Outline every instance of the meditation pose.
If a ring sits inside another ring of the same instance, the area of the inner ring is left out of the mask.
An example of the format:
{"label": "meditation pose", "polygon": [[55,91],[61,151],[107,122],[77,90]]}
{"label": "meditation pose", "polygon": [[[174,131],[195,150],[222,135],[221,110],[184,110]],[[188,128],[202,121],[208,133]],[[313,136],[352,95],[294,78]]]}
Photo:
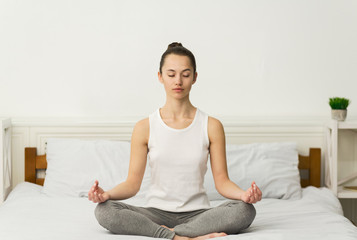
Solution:
{"label": "meditation pose", "polygon": [[[95,215],[99,224],[114,234],[133,235],[138,235],[158,238],[179,239],[205,239],[223,236],[230,234],[236,234],[249,227],[255,218],[256,212],[253,204],[262,199],[262,193],[254,181],[248,189],[244,190],[229,179],[226,160],[226,150],[225,135],[223,126],[219,120],[210,116],[191,104],[189,97],[191,89],[197,80],[196,63],[194,55],[180,43],[170,43],[161,58],[158,77],[166,92],[166,101],[165,105],[153,112],[148,117],[137,122],[132,133],[129,169],[127,179],[110,190],[104,191],[97,180],[88,193],[89,200],[98,203],[95,210]],[[203,184],[209,153],[212,173],[217,191],[228,200],[219,206],[211,207]],[[134,206],[118,201],[130,198],[136,195],[140,189],[148,159],[151,172],[151,181],[144,206]]]}

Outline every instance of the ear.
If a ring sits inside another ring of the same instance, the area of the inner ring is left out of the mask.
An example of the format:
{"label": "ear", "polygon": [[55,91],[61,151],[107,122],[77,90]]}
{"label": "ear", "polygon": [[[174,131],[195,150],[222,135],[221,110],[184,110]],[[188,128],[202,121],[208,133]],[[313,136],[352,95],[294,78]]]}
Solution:
{"label": "ear", "polygon": [[198,74],[197,72],[196,72],[194,77],[192,85],[196,82]]}
{"label": "ear", "polygon": [[159,70],[158,74],[158,78],[161,83],[163,83],[162,75]]}

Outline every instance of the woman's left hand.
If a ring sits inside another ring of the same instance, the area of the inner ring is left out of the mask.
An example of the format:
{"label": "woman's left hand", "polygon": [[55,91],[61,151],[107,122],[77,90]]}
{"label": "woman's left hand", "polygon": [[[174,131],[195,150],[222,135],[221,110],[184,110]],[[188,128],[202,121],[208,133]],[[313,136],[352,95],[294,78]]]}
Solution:
{"label": "woman's left hand", "polygon": [[242,195],[242,199],[241,200],[247,203],[255,203],[261,200],[262,196],[262,192],[261,191],[258,187],[254,181],[253,181],[250,188],[245,191]]}

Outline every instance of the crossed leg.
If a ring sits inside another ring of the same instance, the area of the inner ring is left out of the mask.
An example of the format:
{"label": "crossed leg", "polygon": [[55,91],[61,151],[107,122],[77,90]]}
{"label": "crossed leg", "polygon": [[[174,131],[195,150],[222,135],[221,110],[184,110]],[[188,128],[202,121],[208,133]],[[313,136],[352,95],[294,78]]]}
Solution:
{"label": "crossed leg", "polygon": [[95,210],[95,215],[100,225],[112,232],[117,234],[138,235],[179,240],[177,239],[192,239],[201,240],[236,233],[250,225],[255,216],[255,210],[253,206],[240,201],[231,201],[224,203],[217,207],[206,210],[199,214],[187,219],[184,223],[174,226],[173,222],[169,223],[175,228],[170,228],[163,225],[167,222],[171,222],[169,218],[159,212],[153,214],[153,209],[150,210],[145,208],[133,206],[125,203],[108,200],[106,202],[98,204]]}
{"label": "crossed leg", "polygon": [[164,215],[160,215],[153,213],[148,209],[140,207],[133,206],[125,203],[109,200],[98,204],[95,210],[95,215],[99,224],[111,232],[116,234],[129,235],[137,235],[153,237],[158,238],[166,238],[173,239],[175,233],[159,225],[167,222],[171,219],[166,219]]}
{"label": "crossed leg", "polygon": [[173,230],[177,235],[190,237],[203,236],[211,233],[215,233],[222,232],[226,234],[237,234],[242,230],[248,228],[254,220],[256,213],[254,206],[238,200],[231,200],[233,201],[228,201],[216,207],[207,210],[179,225],[175,226]]}

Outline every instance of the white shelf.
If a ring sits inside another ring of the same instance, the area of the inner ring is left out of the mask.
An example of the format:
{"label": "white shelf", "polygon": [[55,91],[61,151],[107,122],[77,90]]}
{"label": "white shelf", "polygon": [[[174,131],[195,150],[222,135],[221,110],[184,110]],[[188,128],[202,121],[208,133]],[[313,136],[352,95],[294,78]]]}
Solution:
{"label": "white shelf", "polygon": [[0,118],[0,204],[4,201],[10,192],[12,188],[11,176],[12,172],[11,151],[11,130],[12,132],[11,123],[11,119],[7,118]]}
{"label": "white shelf", "polygon": [[[350,131],[354,134],[357,134],[357,121],[344,121],[330,120],[326,125],[327,152],[325,162],[326,168],[326,182],[329,187],[334,193],[338,198],[357,198],[357,191],[353,190],[346,189],[342,186],[348,185],[348,182],[352,181],[357,178],[357,172],[352,172],[348,175],[339,180],[338,173],[339,161],[342,161],[346,159],[338,159],[339,155],[338,153],[339,145],[338,138],[339,130],[346,130]],[[355,151],[352,147],[352,155]]]}
{"label": "white shelf", "polygon": [[331,120],[327,123],[327,127],[331,129],[333,129],[335,124],[337,124],[337,128],[340,129],[352,129],[350,130],[356,129],[357,131],[357,121],[341,121]]}
{"label": "white shelf", "polygon": [[352,190],[344,189],[341,185],[338,189],[338,198],[357,198],[357,192],[356,190]]}

